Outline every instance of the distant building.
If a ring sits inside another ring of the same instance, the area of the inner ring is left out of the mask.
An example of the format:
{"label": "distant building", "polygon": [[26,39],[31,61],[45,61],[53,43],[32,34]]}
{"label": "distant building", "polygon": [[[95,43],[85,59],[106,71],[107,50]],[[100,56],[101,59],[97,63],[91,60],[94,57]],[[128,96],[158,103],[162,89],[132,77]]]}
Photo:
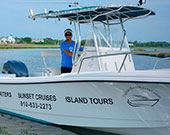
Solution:
{"label": "distant building", "polygon": [[7,44],[7,39],[2,37],[1,39],[0,37],[0,44]]}
{"label": "distant building", "polygon": [[8,42],[9,43],[10,43],[14,44],[16,40],[14,40],[16,39],[10,36],[7,38]]}
{"label": "distant building", "polygon": [[0,38],[0,44],[9,44],[7,43],[11,44],[14,44],[15,42],[15,38],[14,38],[10,36],[6,38],[7,37],[4,37]]}
{"label": "distant building", "polygon": [[129,43],[129,46],[133,47],[135,45],[133,43]]}
{"label": "distant building", "polygon": [[32,42],[39,43],[40,42],[44,42],[44,40],[42,39],[32,39]]}

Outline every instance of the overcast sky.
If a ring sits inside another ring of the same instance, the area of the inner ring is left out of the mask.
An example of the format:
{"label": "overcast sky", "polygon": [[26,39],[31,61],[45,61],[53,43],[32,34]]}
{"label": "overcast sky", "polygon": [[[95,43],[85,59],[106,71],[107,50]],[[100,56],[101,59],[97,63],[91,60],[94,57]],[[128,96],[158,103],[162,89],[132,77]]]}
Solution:
{"label": "overcast sky", "polygon": [[[67,5],[55,4],[51,2],[59,0],[0,0],[0,36],[7,36],[11,33],[13,33],[15,37],[24,37],[28,36],[34,38],[42,38],[49,37],[57,39],[63,39],[63,33],[64,29],[68,27],[72,28],[67,20],[63,20],[59,22],[54,19],[39,19],[35,21],[28,18],[29,14],[29,9],[33,9],[34,13],[41,13],[43,10],[43,8],[47,8],[47,10],[52,10],[69,9]],[[135,40],[143,42],[146,41],[165,41],[170,42],[170,0],[147,0],[147,4],[142,6],[153,10],[156,14],[156,16],[152,16],[147,18],[129,21],[125,23],[125,27],[127,31],[127,36],[129,40],[133,41]],[[101,5],[99,6],[108,5],[120,5],[124,4],[129,5],[137,5],[137,0],[77,0],[81,6],[88,6]],[[74,1],[70,0],[63,0],[66,1]],[[83,31],[87,31],[84,28]]]}

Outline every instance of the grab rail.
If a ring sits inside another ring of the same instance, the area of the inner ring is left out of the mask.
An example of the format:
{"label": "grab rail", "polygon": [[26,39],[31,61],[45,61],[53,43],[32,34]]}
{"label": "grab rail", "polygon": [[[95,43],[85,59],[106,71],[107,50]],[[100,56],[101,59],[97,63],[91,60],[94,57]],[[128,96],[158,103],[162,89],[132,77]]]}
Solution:
{"label": "grab rail", "polygon": [[[82,58],[80,61],[80,65],[77,73],[79,74],[82,66],[83,61],[87,59],[95,58],[100,57],[114,56],[121,55],[125,55],[125,56],[119,70],[117,71],[120,72],[121,72],[121,70],[125,61],[127,57],[127,55],[131,54],[136,55],[141,55],[155,53],[159,53],[157,52],[123,52],[119,53],[113,53],[102,55],[91,56]],[[166,53],[164,52],[158,52],[161,53]],[[168,57],[169,58],[170,60],[170,57]]]}
{"label": "grab rail", "polygon": [[167,58],[162,58],[156,61],[154,65],[153,70],[155,70],[157,65],[160,61],[167,60],[169,59],[170,61],[170,57],[165,57]]}

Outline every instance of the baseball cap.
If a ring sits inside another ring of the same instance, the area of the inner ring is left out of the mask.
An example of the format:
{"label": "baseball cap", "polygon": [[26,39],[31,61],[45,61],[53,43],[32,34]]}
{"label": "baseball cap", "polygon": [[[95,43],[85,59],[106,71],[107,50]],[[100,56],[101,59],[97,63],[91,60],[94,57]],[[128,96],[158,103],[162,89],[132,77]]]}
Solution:
{"label": "baseball cap", "polygon": [[70,29],[66,29],[64,32],[64,34],[68,32],[72,33],[72,30]]}

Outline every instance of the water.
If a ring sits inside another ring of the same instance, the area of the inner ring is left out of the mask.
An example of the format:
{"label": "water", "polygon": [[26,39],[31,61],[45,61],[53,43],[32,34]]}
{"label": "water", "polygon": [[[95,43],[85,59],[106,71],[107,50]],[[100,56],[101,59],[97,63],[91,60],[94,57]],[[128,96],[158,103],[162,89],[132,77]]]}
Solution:
{"label": "water", "polygon": [[[36,72],[41,73],[41,72],[44,67],[43,60],[41,56],[40,57],[40,52],[43,50],[48,50],[46,49],[10,49],[8,50],[0,50],[0,73],[3,66],[3,64],[9,60],[19,60],[26,64],[26,65],[28,68],[30,74],[34,73]],[[152,69],[154,65],[154,63],[160,58],[155,57],[143,56],[138,55],[134,55],[133,58],[135,64],[135,68],[138,70],[147,69]],[[60,61],[62,60],[54,58],[50,59],[47,58],[47,65],[49,65],[52,67],[59,67],[61,62]],[[157,68],[166,68],[170,67],[170,61],[168,60],[164,60],[166,61],[162,61],[159,63]],[[47,49],[50,50],[59,50],[57,49]],[[162,49],[158,49],[158,51],[160,50]],[[170,50],[169,51],[170,53]]]}
{"label": "water", "polygon": [[[148,70],[153,69],[155,62],[161,58],[148,56],[138,55],[134,55],[132,56],[134,61],[136,71],[137,70]],[[162,60],[164,61],[160,61],[157,65],[156,69],[170,68],[170,60]]]}
{"label": "water", "polygon": [[[9,60],[17,60],[21,61],[26,64],[26,65],[28,69],[30,74],[34,73],[36,72],[41,73],[41,72],[44,67],[43,60],[41,56],[40,57],[40,52],[43,50],[48,50],[46,49],[10,49],[8,50],[0,50],[0,71],[2,68],[4,63],[8,61]],[[50,65],[52,67],[58,67],[60,62],[60,59],[53,58],[49,59],[47,57],[47,65]],[[56,49],[47,49],[50,50],[58,50]]]}
{"label": "water", "polygon": [[[63,126],[49,125],[42,124],[35,122],[27,120],[12,116],[0,113],[0,135],[112,135],[114,134],[105,133],[86,129],[82,128]],[[41,50],[47,50],[45,49],[13,49],[15,50],[10,49],[8,50],[0,50],[0,70],[2,70],[3,65],[5,61],[12,60],[19,60],[25,63],[28,68],[30,74],[34,73],[32,72],[37,72],[41,73],[42,69],[43,67],[44,69],[43,61],[40,55]],[[154,64],[159,58],[155,57],[136,55],[134,55],[133,58],[135,64],[135,68],[139,70],[148,69],[152,69],[154,65]],[[157,67],[158,68],[170,68],[170,60],[167,60],[160,62]],[[49,62],[52,67],[58,67],[60,62],[60,59],[54,59],[50,60],[51,59],[47,60],[47,64],[49,64]],[[55,49],[50,49],[53,50],[57,50]]]}

